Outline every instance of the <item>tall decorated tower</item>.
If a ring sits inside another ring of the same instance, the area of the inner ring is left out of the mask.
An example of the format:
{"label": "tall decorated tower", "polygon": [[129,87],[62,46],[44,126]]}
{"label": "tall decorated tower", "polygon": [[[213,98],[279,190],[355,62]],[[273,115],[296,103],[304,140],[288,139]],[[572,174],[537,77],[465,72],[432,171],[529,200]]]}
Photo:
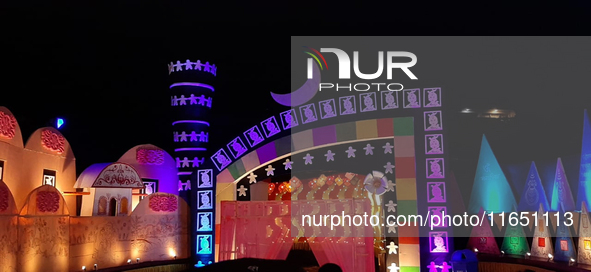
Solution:
{"label": "tall decorated tower", "polygon": [[214,246],[215,194],[214,168],[209,158],[208,145],[210,137],[210,121],[213,95],[215,91],[215,85],[217,69],[216,65],[205,60],[191,59],[184,60],[174,60],[168,64],[169,82],[169,92],[171,101],[170,114],[172,121],[170,133],[174,148],[173,153],[178,171],[178,183],[179,195],[187,201],[191,208],[191,220],[192,224],[190,229],[192,252],[196,263],[207,264],[214,261]]}

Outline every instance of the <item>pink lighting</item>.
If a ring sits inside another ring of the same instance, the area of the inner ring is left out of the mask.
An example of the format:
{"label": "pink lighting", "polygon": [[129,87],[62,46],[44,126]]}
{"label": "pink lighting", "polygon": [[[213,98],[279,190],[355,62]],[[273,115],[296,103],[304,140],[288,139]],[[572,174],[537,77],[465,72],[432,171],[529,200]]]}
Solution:
{"label": "pink lighting", "polygon": [[214,89],[211,85],[204,84],[202,83],[188,82],[181,82],[177,83],[171,84],[169,88],[172,89],[173,87],[184,86],[188,86],[201,87],[209,89],[210,89],[213,93]]}
{"label": "pink lighting", "polygon": [[204,121],[194,120],[178,120],[180,121],[176,121],[172,123],[173,126],[180,123],[191,123],[204,124],[208,126],[209,126],[209,123]]}
{"label": "pink lighting", "polygon": [[174,150],[176,151],[174,152],[185,151],[205,151],[208,149],[204,148],[179,148]]}

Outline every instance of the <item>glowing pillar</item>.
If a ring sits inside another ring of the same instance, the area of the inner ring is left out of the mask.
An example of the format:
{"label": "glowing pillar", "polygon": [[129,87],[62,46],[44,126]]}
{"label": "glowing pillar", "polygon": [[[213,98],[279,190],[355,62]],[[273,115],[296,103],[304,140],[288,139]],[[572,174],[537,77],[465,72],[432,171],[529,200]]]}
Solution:
{"label": "glowing pillar", "polygon": [[575,210],[575,205],[569,183],[568,183],[564,168],[560,158],[558,158],[557,163],[555,178],[551,201],[551,211],[560,211],[562,207],[566,211],[571,211]]}
{"label": "glowing pillar", "polygon": [[209,154],[208,150],[210,138],[210,114],[215,87],[217,68],[214,64],[198,60],[194,61],[188,60],[171,62],[168,66],[170,83],[168,93],[171,103],[170,116],[172,120],[170,136],[174,146],[173,157],[175,158],[178,171],[178,187],[180,196],[190,203],[192,223],[190,231],[192,239],[191,250],[196,262],[207,263],[214,261],[215,243],[214,231],[212,227],[215,217],[215,178],[214,168],[210,160],[206,160]]}
{"label": "glowing pillar", "polygon": [[[583,136],[582,145],[580,167],[579,184],[578,188],[577,201],[577,210],[581,210],[581,203],[584,202],[589,205],[591,197],[591,131],[591,127],[586,109],[584,113]],[[586,206],[587,210],[589,210],[590,206]]]}
{"label": "glowing pillar", "polygon": [[483,136],[478,164],[470,201],[468,209],[470,213],[477,214],[481,207],[487,212],[492,212],[496,213],[503,212],[511,212],[514,207],[516,207],[516,202],[513,193],[505,176],[485,136]]}
{"label": "glowing pillar", "polygon": [[542,184],[535,164],[536,163],[532,162],[530,168],[525,186],[520,200],[519,205],[518,211],[536,211],[539,207],[539,205],[542,205],[543,209],[547,211],[549,208],[549,204]]}

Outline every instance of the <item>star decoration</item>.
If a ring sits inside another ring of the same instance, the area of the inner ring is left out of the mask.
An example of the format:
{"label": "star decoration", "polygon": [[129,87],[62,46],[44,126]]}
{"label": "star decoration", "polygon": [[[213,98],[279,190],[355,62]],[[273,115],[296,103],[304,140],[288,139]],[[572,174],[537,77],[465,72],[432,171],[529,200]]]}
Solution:
{"label": "star decoration", "polygon": [[271,166],[273,165],[267,165],[269,166],[265,169],[267,172],[267,176],[274,176],[274,170],[276,169]]}
{"label": "star decoration", "polygon": [[307,155],[303,158],[305,161],[305,165],[312,164],[312,159],[315,157],[311,156],[308,152]]}
{"label": "star decoration", "polygon": [[388,233],[396,233],[396,226],[397,226],[393,221],[393,224],[388,226]]}
{"label": "star decoration", "polygon": [[256,181],[257,175],[255,175],[252,171],[249,176],[248,175],[249,181],[250,184],[258,182]]}
{"label": "star decoration", "polygon": [[396,263],[392,263],[390,267],[389,265],[388,269],[391,270],[388,272],[395,272],[401,269],[398,267],[397,267]]}
{"label": "star decoration", "polygon": [[396,167],[389,162],[387,162],[387,164],[383,167],[387,170],[385,172],[386,174],[388,173],[392,173],[393,175],[393,171],[392,169]]}
{"label": "star decoration", "polygon": [[285,170],[292,169],[292,166],[293,162],[289,160],[291,159],[287,158],[285,162],[282,164],[285,165]]}
{"label": "star decoration", "polygon": [[365,155],[373,155],[373,150],[376,148],[370,145],[372,144],[368,144],[362,149],[365,150]]}
{"label": "star decoration", "polygon": [[334,157],[335,153],[334,154],[331,150],[327,150],[329,151],[324,155],[327,157],[326,159],[327,163],[329,161],[334,161]]}
{"label": "star decoration", "polygon": [[350,146],[346,152],[348,155],[348,157],[346,158],[355,157],[355,153],[356,149],[354,149]]}
{"label": "star decoration", "polygon": [[383,146],[384,150],[384,154],[389,154],[387,153],[393,154],[393,153],[392,149],[393,151],[394,146],[391,145],[390,142],[387,142],[385,146]]}
{"label": "star decoration", "polygon": [[389,245],[385,247],[389,249],[389,253],[387,254],[397,254],[397,249],[398,247],[392,240]]}
{"label": "star decoration", "polygon": [[241,185],[239,189],[236,190],[239,192],[239,196],[246,196],[246,192],[248,189],[243,186],[245,185]]}
{"label": "star decoration", "polygon": [[385,205],[388,209],[387,212],[396,212],[396,207],[398,205],[391,200]]}
{"label": "star decoration", "polygon": [[390,180],[388,180],[387,188],[387,192],[388,191],[394,192],[395,190],[395,188],[393,188],[397,185],[395,184]]}

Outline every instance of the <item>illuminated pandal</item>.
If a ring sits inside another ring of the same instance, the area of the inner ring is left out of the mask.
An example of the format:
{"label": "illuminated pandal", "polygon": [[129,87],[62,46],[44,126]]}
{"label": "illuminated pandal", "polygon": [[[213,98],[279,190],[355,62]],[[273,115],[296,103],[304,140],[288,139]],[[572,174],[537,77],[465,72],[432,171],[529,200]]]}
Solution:
{"label": "illuminated pandal", "polygon": [[[327,176],[323,174],[318,177],[311,180],[307,185],[311,188],[307,193],[305,199],[309,201],[316,201],[316,194],[326,185],[321,198],[328,201],[332,192],[338,188],[337,199],[343,200],[346,199],[347,193],[353,190],[351,197],[354,199],[369,199],[372,207],[371,214],[379,216],[383,211],[381,206],[382,202],[382,196],[373,194],[364,189],[364,184],[357,174],[347,173],[342,178],[342,174]],[[376,253],[382,253],[385,249],[385,241],[380,226],[373,226],[374,238],[374,246]],[[303,192],[305,187],[302,181],[293,176],[289,183],[292,193],[291,200],[299,200],[299,194]],[[345,243],[352,233],[350,226],[343,225],[343,237],[336,241],[338,243]],[[298,230],[297,240],[305,235],[304,231],[297,217],[292,217],[292,223]],[[319,235],[320,231],[319,227],[313,227],[313,235],[307,238],[312,244],[315,239]],[[315,205],[310,215],[317,215],[320,211],[320,206]],[[333,213],[337,210],[336,205],[331,203],[329,206],[329,212]],[[344,205],[345,214],[351,212],[349,205]],[[336,233],[336,229],[332,229],[328,236],[333,238]],[[276,199],[281,200],[280,195]],[[344,222],[344,218],[341,218],[341,222]]]}

